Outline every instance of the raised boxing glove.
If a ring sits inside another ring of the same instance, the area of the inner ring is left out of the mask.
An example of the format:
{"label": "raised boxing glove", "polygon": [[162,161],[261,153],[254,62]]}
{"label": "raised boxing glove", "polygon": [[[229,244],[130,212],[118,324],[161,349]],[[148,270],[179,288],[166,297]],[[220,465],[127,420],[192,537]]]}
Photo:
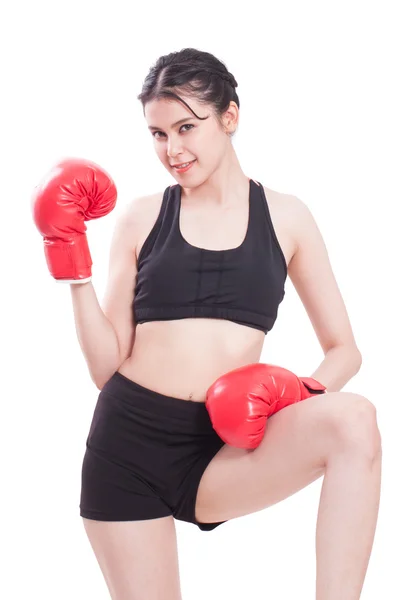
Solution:
{"label": "raised boxing glove", "polygon": [[326,387],[314,379],[306,377],[298,377],[290,371],[279,366],[259,363],[243,366],[227,373],[218,378],[207,391],[206,406],[214,429],[222,440],[226,443],[239,448],[254,449],[259,445],[264,435],[268,417],[285,407],[315,395],[325,393]]}
{"label": "raised boxing glove", "polygon": [[90,280],[92,261],[87,241],[85,221],[105,216],[115,208],[117,197],[115,184],[109,175],[99,166],[93,162],[77,158],[69,158],[61,161],[55,165],[35,189],[32,198],[32,209],[34,222],[43,237],[46,261],[51,275],[58,281],[68,283],[82,283]]}

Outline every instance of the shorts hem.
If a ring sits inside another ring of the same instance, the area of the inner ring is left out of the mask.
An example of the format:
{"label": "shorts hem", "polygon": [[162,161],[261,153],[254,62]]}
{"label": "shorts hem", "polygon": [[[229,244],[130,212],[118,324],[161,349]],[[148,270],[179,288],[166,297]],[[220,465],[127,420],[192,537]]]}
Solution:
{"label": "shorts hem", "polygon": [[137,517],[131,514],[130,515],[126,514],[118,514],[120,515],[104,513],[96,511],[81,509],[80,512],[80,516],[91,520],[106,521],[135,521],[150,520],[162,518],[169,516],[172,516],[172,511],[167,513],[155,516],[154,515]]}

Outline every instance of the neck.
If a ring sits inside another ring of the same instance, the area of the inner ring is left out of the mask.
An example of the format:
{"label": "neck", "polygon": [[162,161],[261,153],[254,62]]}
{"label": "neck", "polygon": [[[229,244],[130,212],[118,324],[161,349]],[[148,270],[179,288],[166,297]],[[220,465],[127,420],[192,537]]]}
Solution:
{"label": "neck", "polygon": [[247,201],[249,186],[249,177],[245,175],[240,165],[235,152],[232,150],[231,156],[226,158],[210,176],[198,185],[194,187],[182,187],[182,193],[181,197],[182,203],[186,203],[192,205],[199,204],[213,208],[228,208],[242,204],[245,200]]}

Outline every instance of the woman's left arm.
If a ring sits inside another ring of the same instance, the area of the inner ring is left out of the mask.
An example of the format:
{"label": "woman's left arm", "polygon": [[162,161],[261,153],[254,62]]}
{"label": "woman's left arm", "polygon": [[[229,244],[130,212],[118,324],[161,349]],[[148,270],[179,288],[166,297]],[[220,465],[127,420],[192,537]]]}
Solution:
{"label": "woman's left arm", "polygon": [[317,369],[312,373],[311,377],[315,379],[326,387],[326,392],[340,391],[349,380],[359,371],[362,362],[361,355],[352,349],[345,346],[336,346],[327,351],[323,360]]}
{"label": "woman's left arm", "polygon": [[327,387],[327,392],[338,391],[359,371],[362,363],[361,353],[357,346],[343,298],[334,275],[325,243],[315,220],[306,204],[296,197],[292,196],[292,215],[295,226],[296,251],[289,264],[288,274],[306,310],[324,353],[325,357],[321,364],[311,376]]}

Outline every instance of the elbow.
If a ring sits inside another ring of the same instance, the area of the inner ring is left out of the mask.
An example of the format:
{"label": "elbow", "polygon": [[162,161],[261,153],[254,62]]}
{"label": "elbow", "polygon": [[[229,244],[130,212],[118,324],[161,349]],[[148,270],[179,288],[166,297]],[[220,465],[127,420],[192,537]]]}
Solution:
{"label": "elbow", "polygon": [[358,373],[361,368],[362,364],[362,356],[359,350],[358,349],[350,348],[349,351],[348,356],[350,356],[349,362],[350,362],[353,368],[354,374]]}
{"label": "elbow", "polygon": [[358,371],[360,370],[362,363],[362,356],[361,352],[357,348],[355,352],[355,362],[357,370]]}
{"label": "elbow", "polygon": [[98,390],[101,391],[104,386],[105,383],[104,380],[102,381],[92,376],[91,377],[92,381]]}
{"label": "elbow", "polygon": [[98,390],[101,391],[107,382],[112,376],[116,369],[110,374],[108,372],[107,374],[101,373],[103,374],[97,374],[95,375],[91,373],[91,377],[92,381]]}
{"label": "elbow", "polygon": [[95,367],[89,369],[90,376],[93,382],[99,391],[101,391],[105,385],[118,370],[122,365],[128,357],[129,355],[122,355],[118,354],[118,360],[115,360],[115,356],[113,361],[107,362],[107,364],[96,365]]}
{"label": "elbow", "polygon": [[111,378],[117,369],[114,369],[112,373],[102,374],[101,376],[93,377],[92,376],[92,380],[95,385],[99,391],[103,391],[102,390],[105,385]]}
{"label": "elbow", "polygon": [[360,370],[362,363],[362,356],[357,346],[340,344],[329,349],[339,353],[343,353],[344,358],[348,366],[350,366],[355,374]]}

